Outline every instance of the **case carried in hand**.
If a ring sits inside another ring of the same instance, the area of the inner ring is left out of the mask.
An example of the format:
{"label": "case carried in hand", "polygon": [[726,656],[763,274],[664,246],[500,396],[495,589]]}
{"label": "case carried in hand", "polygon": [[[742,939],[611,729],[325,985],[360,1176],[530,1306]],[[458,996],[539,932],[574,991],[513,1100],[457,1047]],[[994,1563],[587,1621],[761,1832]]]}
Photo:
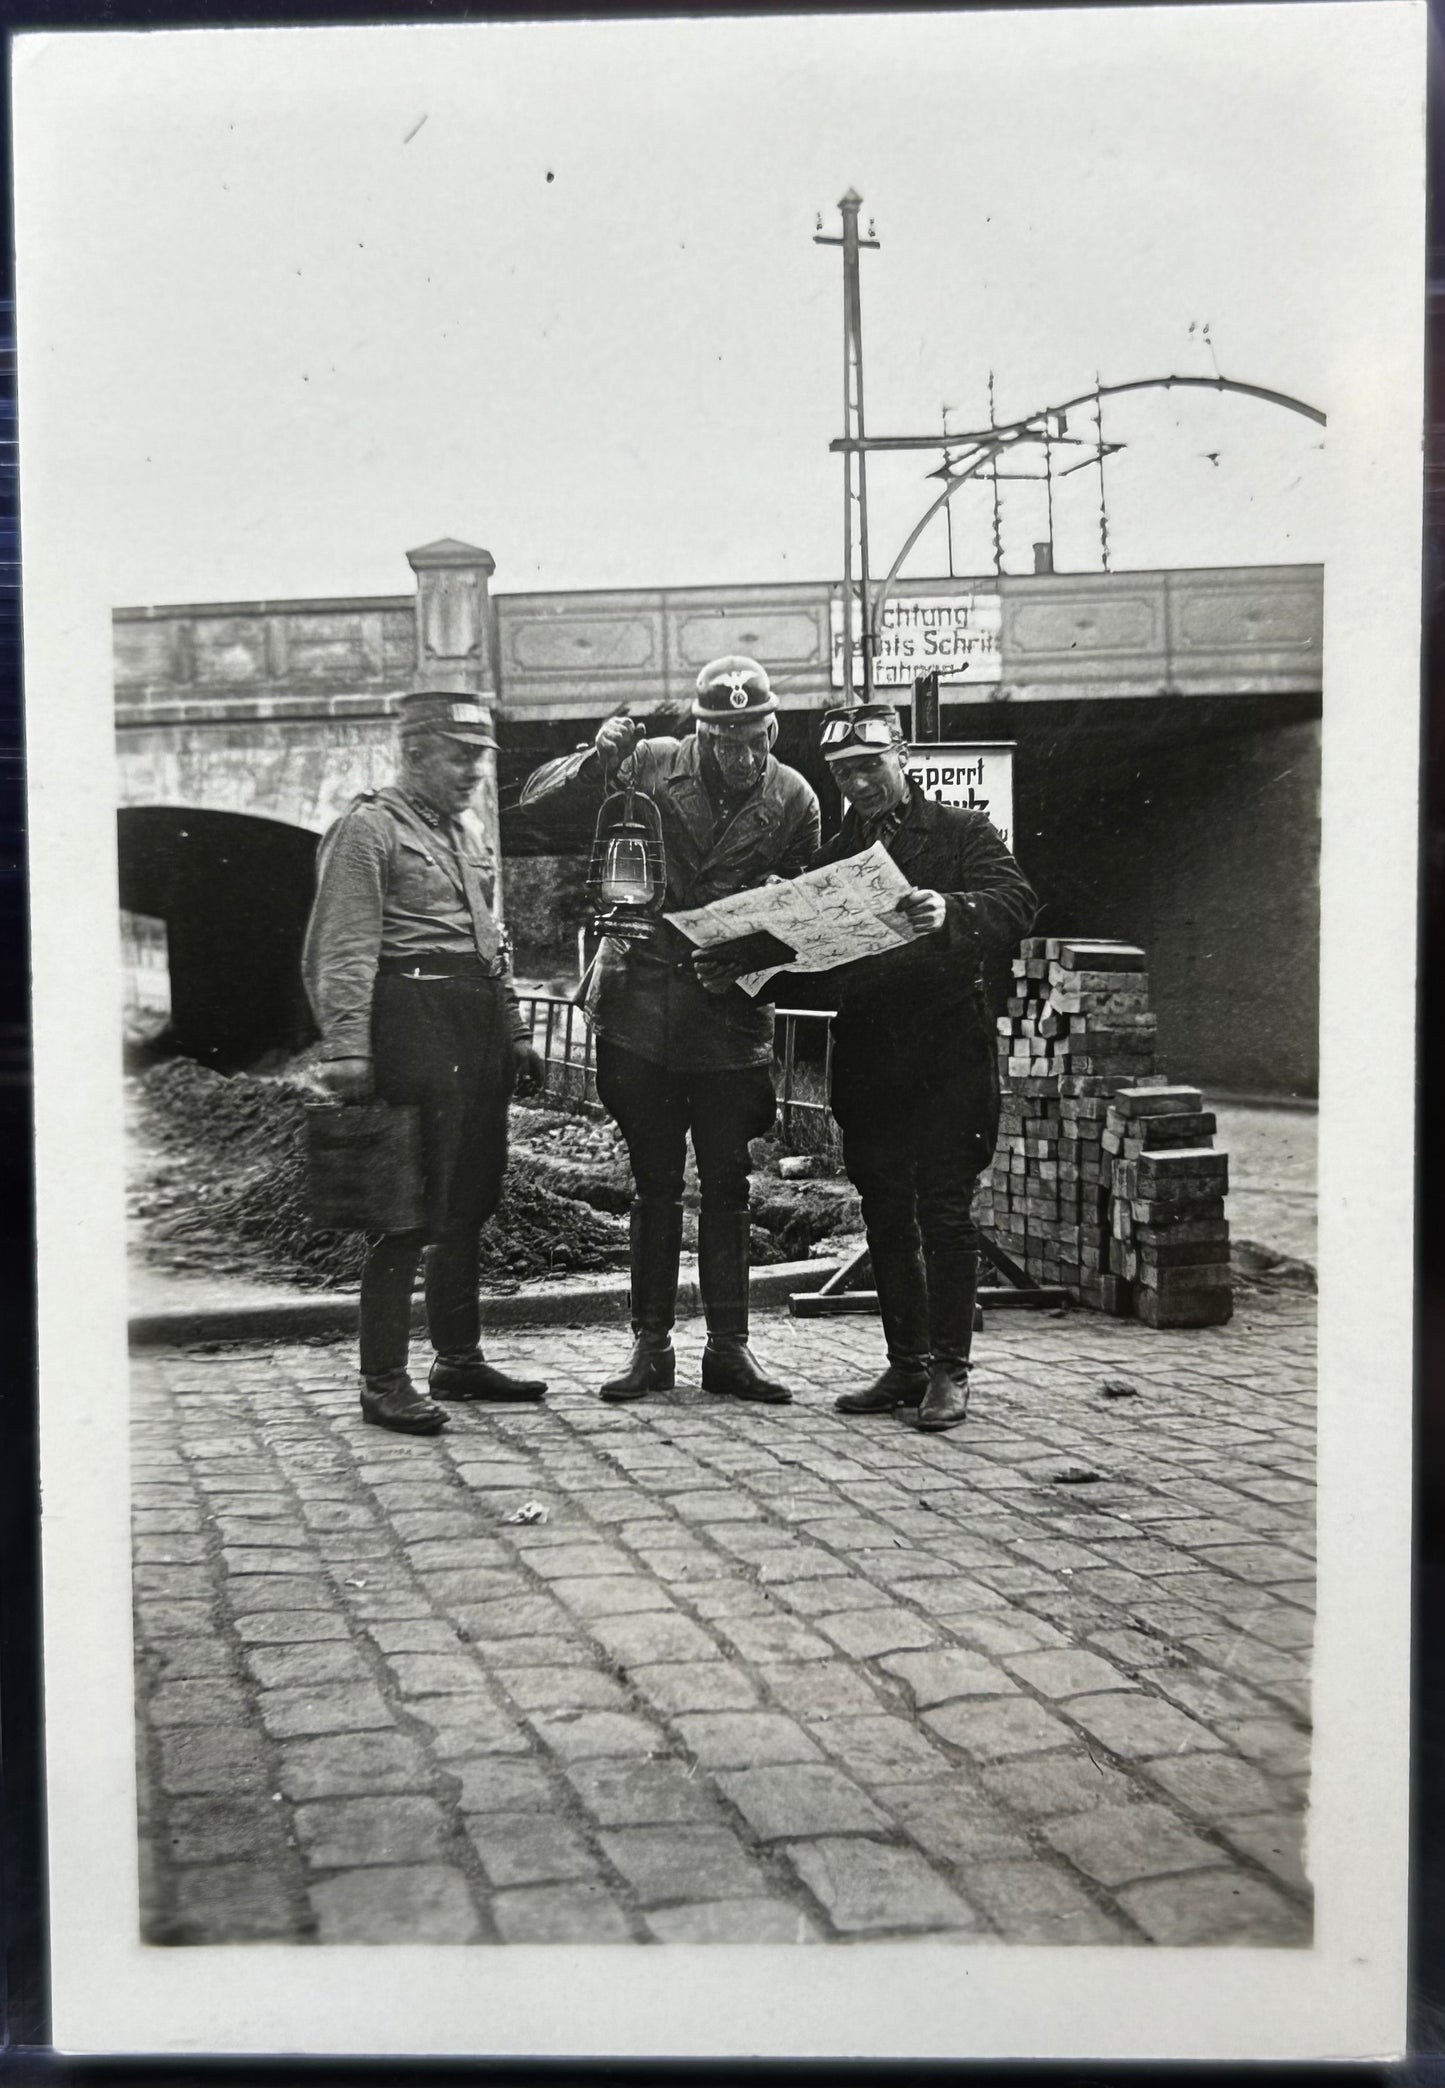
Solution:
{"label": "case carried in hand", "polygon": [[305,1119],[306,1204],[310,1225],[317,1230],[354,1230],[369,1233],[401,1232],[421,1228],[424,1218],[419,1112],[415,1106],[373,1102],[345,1104],[327,1103],[308,1106]]}

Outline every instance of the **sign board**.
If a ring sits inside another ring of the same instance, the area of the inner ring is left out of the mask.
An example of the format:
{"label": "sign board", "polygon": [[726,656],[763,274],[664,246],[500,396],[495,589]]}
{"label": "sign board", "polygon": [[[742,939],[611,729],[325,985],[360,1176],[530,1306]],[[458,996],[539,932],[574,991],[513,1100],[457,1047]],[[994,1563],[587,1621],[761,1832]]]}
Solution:
{"label": "sign board", "polygon": [[981,743],[917,744],[908,748],[907,767],[929,799],[984,813],[1011,850],[1014,842],[1013,769],[1015,743]]}
{"label": "sign board", "polygon": [[[945,682],[991,683],[1001,680],[1001,598],[997,592],[975,592],[928,597],[891,597],[884,605],[874,658],[874,680],[876,689],[911,688],[915,675],[936,667]],[[832,685],[843,687],[843,603],[836,596],[830,603],[832,642]],[[861,687],[861,611],[855,600],[854,615],[855,688]]]}

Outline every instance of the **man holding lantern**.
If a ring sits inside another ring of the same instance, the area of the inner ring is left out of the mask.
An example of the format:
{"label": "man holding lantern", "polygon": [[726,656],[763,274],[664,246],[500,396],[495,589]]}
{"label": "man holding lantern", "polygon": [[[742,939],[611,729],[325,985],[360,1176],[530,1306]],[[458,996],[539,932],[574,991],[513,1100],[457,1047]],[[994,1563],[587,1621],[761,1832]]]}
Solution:
{"label": "man holding lantern", "polygon": [[[836,1399],[839,1411],[865,1417],[899,1412],[925,1431],[953,1429],[966,1419],[980,1241],[971,1212],[977,1178],[992,1160],[1001,1115],[995,1037],[984,972],[1016,949],[1036,913],[1036,896],[1002,839],[983,814],[929,801],[907,771],[907,746],[896,709],[885,702],[831,710],[821,720],[820,751],[845,803],[842,826],[813,867],[845,859],[879,842],[914,886],[898,905],[913,940],[838,967],[825,976],[837,1006],[829,1104],[842,1132],[844,1170],[858,1189],[887,1348],[887,1367],[873,1383]],[[697,957],[698,974],[711,990],[727,993],[752,960],[721,945]]]}
{"label": "man holding lantern", "polygon": [[776,1107],[771,1075],[773,1015],[732,983],[716,994],[704,989],[693,968],[694,947],[660,914],[697,907],[806,868],[820,845],[820,812],[815,794],[803,777],[773,758],[778,701],[761,664],[733,654],[707,664],[697,678],[693,734],[648,740],[638,722],[622,715],[603,721],[592,746],[543,766],[524,785],[521,804],[534,812],[579,796],[599,805],[617,774],[656,805],[666,890],[655,894],[645,934],[604,939],[590,978],[586,1009],[596,1035],[598,1096],[623,1131],[634,1177],[630,1240],[633,1352],[625,1369],[600,1389],[607,1401],[633,1400],[675,1384],[673,1328],[682,1237],[686,1142],[690,1133],[699,1176],[698,1277],[708,1329],[701,1370],[704,1389],[752,1401],[786,1404],[791,1392],[763,1370],[749,1348],[749,1142],[772,1128]]}

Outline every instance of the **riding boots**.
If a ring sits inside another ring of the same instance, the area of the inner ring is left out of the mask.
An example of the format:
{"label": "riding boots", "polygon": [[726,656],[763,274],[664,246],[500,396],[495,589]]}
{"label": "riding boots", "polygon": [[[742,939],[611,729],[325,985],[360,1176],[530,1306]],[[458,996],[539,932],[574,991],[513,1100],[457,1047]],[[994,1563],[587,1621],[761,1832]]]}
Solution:
{"label": "riding boots", "polygon": [[750,1225],[748,1210],[703,1210],[699,1216],[699,1279],[708,1331],[700,1376],[705,1390],[759,1403],[784,1404],[792,1400],[790,1388],[766,1375],[748,1347],[749,1317]]}
{"label": "riding boots", "polygon": [[925,1255],[930,1343],[932,1362],[928,1382],[914,1425],[924,1431],[942,1431],[959,1426],[966,1418],[969,1395],[969,1365],[979,1278],[979,1254],[977,1248],[931,1248]]}
{"label": "riding boots", "polygon": [[888,1353],[888,1367],[871,1385],[837,1397],[835,1407],[841,1413],[866,1416],[918,1409],[929,1383],[928,1302],[922,1257],[919,1248],[886,1243],[869,1234],[869,1251]]}
{"label": "riding boots", "polygon": [[677,1201],[637,1198],[630,1211],[630,1296],[634,1345],[628,1367],[600,1387],[600,1398],[613,1403],[643,1398],[653,1390],[671,1390],[675,1383],[675,1355],[671,1341],[682,1239],[682,1205]]}

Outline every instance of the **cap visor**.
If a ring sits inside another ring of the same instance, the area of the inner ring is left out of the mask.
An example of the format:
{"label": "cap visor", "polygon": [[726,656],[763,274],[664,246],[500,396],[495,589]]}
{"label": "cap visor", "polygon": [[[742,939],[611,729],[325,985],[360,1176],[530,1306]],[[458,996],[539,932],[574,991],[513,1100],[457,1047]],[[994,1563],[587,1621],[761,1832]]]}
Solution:
{"label": "cap visor", "polygon": [[752,702],[744,709],[723,709],[708,706],[702,698],[693,699],[692,714],[695,718],[726,726],[738,724],[746,724],[775,713],[780,706],[777,697],[771,693],[760,701]]}

